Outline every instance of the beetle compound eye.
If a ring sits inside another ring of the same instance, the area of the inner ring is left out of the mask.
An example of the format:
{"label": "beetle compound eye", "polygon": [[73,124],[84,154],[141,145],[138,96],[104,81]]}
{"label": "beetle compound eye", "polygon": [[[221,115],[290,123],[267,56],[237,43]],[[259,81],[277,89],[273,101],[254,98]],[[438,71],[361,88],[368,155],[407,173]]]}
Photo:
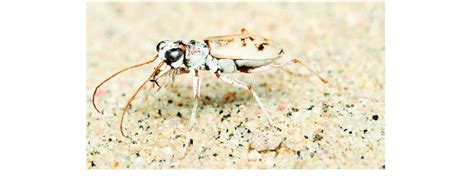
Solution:
{"label": "beetle compound eye", "polygon": [[173,48],[166,52],[165,57],[167,61],[167,63],[170,63],[175,62],[181,58],[183,54],[182,50],[178,48]]}

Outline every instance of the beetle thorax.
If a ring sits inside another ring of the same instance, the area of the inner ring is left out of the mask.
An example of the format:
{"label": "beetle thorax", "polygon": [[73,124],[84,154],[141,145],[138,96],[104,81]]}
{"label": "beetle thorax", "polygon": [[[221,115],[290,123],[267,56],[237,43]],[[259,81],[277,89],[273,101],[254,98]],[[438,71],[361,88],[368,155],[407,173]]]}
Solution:
{"label": "beetle thorax", "polygon": [[166,64],[170,66],[174,69],[183,68],[195,69],[203,66],[206,60],[209,55],[209,50],[207,44],[202,40],[179,40],[174,42],[170,41],[162,41],[157,45],[158,55],[158,59],[165,61]]}
{"label": "beetle thorax", "polygon": [[210,56],[209,54],[209,50],[207,44],[202,40],[182,40],[184,41],[182,42],[186,44],[186,52],[185,59],[186,57],[185,64],[186,66],[191,69],[196,69],[205,64],[206,59]]}

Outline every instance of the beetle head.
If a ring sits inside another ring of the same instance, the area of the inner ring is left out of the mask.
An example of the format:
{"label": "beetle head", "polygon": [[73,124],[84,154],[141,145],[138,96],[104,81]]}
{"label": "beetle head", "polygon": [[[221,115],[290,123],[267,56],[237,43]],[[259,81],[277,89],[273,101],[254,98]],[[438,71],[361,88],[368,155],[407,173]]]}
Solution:
{"label": "beetle head", "polygon": [[180,41],[174,41],[176,42],[168,41],[162,41],[157,45],[158,57],[160,60],[164,60],[166,64],[170,66],[174,69],[176,69],[182,66],[185,59],[186,48],[184,44]]}

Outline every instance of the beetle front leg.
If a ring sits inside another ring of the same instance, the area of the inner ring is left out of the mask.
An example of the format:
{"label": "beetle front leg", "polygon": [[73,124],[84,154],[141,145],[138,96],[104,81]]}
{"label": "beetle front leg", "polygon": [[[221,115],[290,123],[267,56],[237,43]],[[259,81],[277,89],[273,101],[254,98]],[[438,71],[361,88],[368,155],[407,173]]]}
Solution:
{"label": "beetle front leg", "polygon": [[273,126],[273,121],[268,113],[266,109],[263,105],[259,97],[256,92],[251,88],[253,87],[243,82],[233,78],[223,75],[219,72],[218,72],[214,74],[217,78],[226,83],[233,85],[233,86],[245,89],[251,92],[257,103],[259,107],[262,111],[269,124],[270,130]]}
{"label": "beetle front leg", "polygon": [[199,100],[200,92],[200,86],[201,82],[200,78],[198,74],[198,70],[192,70],[193,78],[193,93],[194,101],[192,110],[191,115],[189,126],[186,135],[186,137],[184,149],[184,153],[182,157],[183,158],[187,155],[189,148],[189,146],[193,144],[193,140],[191,134],[191,132],[195,124],[196,116],[197,109]]}

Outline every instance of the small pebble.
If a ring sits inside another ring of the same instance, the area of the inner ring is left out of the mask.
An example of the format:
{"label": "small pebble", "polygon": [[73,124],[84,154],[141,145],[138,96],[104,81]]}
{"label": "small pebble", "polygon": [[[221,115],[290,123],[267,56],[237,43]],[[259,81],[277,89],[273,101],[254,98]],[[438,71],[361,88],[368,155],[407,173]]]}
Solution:
{"label": "small pebble", "polygon": [[279,136],[273,132],[268,132],[270,131],[264,132],[259,131],[255,133],[254,133],[252,137],[250,142],[252,147],[257,151],[272,150],[276,149],[282,142],[282,140],[283,140],[281,136]]}

